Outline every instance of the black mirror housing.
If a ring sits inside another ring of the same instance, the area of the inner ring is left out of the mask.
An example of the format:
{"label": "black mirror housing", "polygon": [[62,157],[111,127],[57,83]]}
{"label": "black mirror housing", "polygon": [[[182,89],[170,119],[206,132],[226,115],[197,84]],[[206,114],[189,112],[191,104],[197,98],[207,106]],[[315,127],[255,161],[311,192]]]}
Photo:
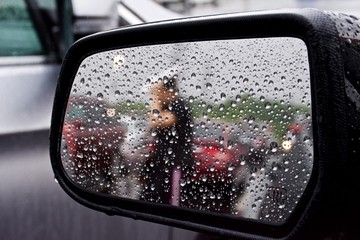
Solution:
{"label": "black mirror housing", "polygon": [[[359,39],[360,21],[355,17],[310,9],[303,10],[283,10],[208,16],[145,24],[96,34],[81,39],[72,46],[64,59],[58,82],[54,104],[50,140],[50,155],[55,177],[61,186],[73,199],[90,208],[112,215],[120,215],[189,229],[234,238],[255,239],[279,238],[286,239],[318,239],[343,236],[356,239],[359,235],[356,229],[360,222],[358,218],[359,209],[355,195],[359,190],[356,177],[360,168],[358,160],[359,132],[359,70]],[[115,49],[150,45],[198,41],[255,38],[268,38],[270,37],[294,37],[302,39],[308,48],[311,84],[314,149],[314,163],[311,177],[304,193],[290,218],[284,224],[268,224],[226,215],[198,211],[128,199],[123,199],[102,194],[90,192],[73,183],[66,173],[61,161],[61,151],[62,131],[66,108],[74,78],[82,61],[92,54]]]}

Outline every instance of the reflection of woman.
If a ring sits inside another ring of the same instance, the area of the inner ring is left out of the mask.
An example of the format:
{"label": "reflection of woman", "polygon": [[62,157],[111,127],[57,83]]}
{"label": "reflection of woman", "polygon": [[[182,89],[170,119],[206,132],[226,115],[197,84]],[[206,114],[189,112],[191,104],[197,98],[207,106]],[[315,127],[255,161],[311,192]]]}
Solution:
{"label": "reflection of woman", "polygon": [[185,174],[191,165],[191,136],[190,117],[184,102],[176,95],[176,82],[175,78],[160,81],[154,84],[151,89],[153,101],[150,106],[149,118],[152,129],[151,130],[153,137],[155,134],[155,142],[156,148],[154,152],[145,164],[144,174],[145,187],[143,197],[146,200],[161,203],[169,203],[177,205],[179,202],[180,192],[179,182],[181,178],[185,177]]}

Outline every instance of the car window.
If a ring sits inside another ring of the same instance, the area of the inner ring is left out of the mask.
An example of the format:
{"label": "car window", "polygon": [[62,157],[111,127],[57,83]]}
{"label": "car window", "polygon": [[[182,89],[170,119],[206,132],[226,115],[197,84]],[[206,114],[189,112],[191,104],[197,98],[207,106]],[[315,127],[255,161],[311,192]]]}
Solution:
{"label": "car window", "polygon": [[39,38],[37,34],[29,13],[23,0],[3,0],[0,6],[0,27],[1,31],[0,38],[0,56],[16,56],[39,55],[43,54],[44,50],[42,46]]}

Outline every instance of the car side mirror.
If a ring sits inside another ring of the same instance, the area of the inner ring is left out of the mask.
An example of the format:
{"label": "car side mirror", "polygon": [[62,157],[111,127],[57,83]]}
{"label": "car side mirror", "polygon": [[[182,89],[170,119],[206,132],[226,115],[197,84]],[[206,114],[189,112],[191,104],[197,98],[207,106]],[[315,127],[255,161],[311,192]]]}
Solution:
{"label": "car side mirror", "polygon": [[288,11],[284,10],[200,17],[138,25],[85,37],[71,47],[64,60],[55,97],[50,140],[51,161],[55,177],[63,189],[79,203],[111,215],[121,215],[229,237],[246,238],[279,238],[316,239],[336,236],[340,234],[351,237],[360,235],[348,226],[359,226],[356,213],[360,212],[353,194],[360,189],[356,182],[359,166],[358,158],[360,97],[359,92],[359,44],[360,22],[356,17],[307,9]]}

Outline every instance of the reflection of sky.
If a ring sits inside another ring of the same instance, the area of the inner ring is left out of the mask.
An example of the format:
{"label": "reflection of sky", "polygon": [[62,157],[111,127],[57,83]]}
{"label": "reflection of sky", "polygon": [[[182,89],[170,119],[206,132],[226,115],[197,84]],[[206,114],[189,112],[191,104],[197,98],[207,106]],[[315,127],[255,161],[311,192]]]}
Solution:
{"label": "reflection of sky", "polygon": [[85,94],[91,91],[91,96],[95,97],[99,93],[103,94],[104,98],[112,102],[123,101],[129,99],[135,101],[147,101],[149,94],[149,85],[147,79],[157,79],[166,75],[173,70],[178,76],[178,84],[181,96],[187,98],[191,96],[197,97],[208,102],[221,101],[221,95],[234,99],[237,94],[251,94],[258,98],[264,97],[274,100],[295,103],[310,104],[310,79],[308,58],[306,45],[302,40],[294,38],[268,38],[266,39],[249,39],[214,41],[147,46],[122,49],[99,53],[86,58],[78,72],[74,82],[77,94]]}

